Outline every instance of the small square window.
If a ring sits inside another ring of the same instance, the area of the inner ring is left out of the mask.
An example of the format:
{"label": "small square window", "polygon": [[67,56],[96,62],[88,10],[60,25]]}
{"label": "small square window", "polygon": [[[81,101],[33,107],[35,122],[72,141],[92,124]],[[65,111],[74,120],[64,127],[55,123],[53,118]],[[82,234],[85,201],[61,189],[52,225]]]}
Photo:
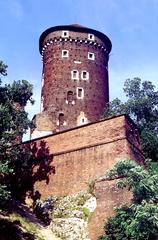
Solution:
{"label": "small square window", "polygon": [[82,88],[77,88],[77,98],[79,99],[83,99],[84,95],[84,89]]}
{"label": "small square window", "polygon": [[66,58],[69,57],[69,51],[67,50],[62,50],[62,58]]}
{"label": "small square window", "polygon": [[95,39],[94,35],[92,34],[88,34],[88,40],[94,41]]}
{"label": "small square window", "polygon": [[89,78],[89,72],[85,71],[82,71],[81,76],[82,79],[84,80],[88,80]]}
{"label": "small square window", "polygon": [[69,37],[69,31],[62,31],[62,37]]}
{"label": "small square window", "polygon": [[88,52],[88,59],[93,60],[95,60],[95,56],[94,53]]}
{"label": "small square window", "polygon": [[78,80],[79,78],[79,74],[78,70],[73,70],[72,72],[71,70],[71,75],[72,79],[74,79]]}

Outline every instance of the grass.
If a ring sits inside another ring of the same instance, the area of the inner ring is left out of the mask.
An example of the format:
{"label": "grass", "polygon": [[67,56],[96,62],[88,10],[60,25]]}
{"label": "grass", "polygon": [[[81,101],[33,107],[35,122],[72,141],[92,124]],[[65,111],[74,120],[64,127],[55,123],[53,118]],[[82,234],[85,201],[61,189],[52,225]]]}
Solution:
{"label": "grass", "polygon": [[88,208],[84,207],[82,210],[84,214],[84,220],[89,223],[91,215],[91,214]]}
{"label": "grass", "polygon": [[44,240],[43,237],[39,236],[38,232],[39,228],[34,223],[30,223],[29,220],[24,217],[23,217],[16,213],[12,213],[5,217],[1,215],[0,218],[0,239],[3,240],[14,240],[12,239],[21,240]]}

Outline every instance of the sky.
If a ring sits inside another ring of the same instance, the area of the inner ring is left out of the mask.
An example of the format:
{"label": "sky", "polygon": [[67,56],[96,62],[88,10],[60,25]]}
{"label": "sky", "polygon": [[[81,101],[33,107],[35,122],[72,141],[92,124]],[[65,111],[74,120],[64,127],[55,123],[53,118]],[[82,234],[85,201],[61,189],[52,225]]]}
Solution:
{"label": "sky", "polygon": [[53,26],[71,24],[77,23],[100,31],[107,35],[112,42],[112,50],[110,54],[109,65],[109,76],[110,100],[117,98],[124,99],[123,88],[124,81],[128,78],[139,77],[143,80],[151,80],[155,85],[158,90],[158,0],[57,0],[0,0],[0,60],[3,60],[8,66],[8,77],[2,78],[3,82],[9,83],[15,80],[25,79],[34,85],[34,98],[36,102],[33,107],[29,106],[26,109],[29,113],[30,118],[40,111],[40,98],[42,67],[41,57],[39,51],[39,38],[42,32],[48,28]]}

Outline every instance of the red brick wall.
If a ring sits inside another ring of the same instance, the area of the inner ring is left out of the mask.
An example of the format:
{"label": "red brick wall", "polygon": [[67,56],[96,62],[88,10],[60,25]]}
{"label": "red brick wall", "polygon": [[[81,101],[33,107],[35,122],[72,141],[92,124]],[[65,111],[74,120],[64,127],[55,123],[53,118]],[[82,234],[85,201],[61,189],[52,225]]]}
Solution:
{"label": "red brick wall", "polygon": [[89,236],[91,240],[95,240],[101,235],[105,232],[103,228],[106,220],[114,215],[114,208],[120,205],[121,204],[129,203],[131,198],[131,193],[126,189],[118,189],[116,185],[116,181],[112,181],[102,180],[95,183],[94,193],[97,200],[97,206],[95,210],[92,214],[91,220],[88,226],[89,234]]}
{"label": "red brick wall", "polygon": [[[29,144],[33,149],[33,146],[41,152],[41,143],[45,145],[45,149],[46,155],[49,155],[47,159],[51,160],[50,165],[53,170],[52,172],[50,171],[46,178],[38,178],[34,185],[34,191],[39,191],[42,199],[44,199],[52,195],[68,195],[88,188],[88,182],[92,180],[96,180],[101,177],[104,176],[107,170],[111,169],[118,160],[131,158],[137,162],[142,163],[144,158],[141,152],[136,127],[129,118],[124,115],[120,115],[109,119],[79,127],[52,135],[31,141],[24,144]],[[129,201],[131,196],[129,192],[117,189],[113,181],[97,181],[95,185],[95,195],[97,199],[97,207],[92,216],[89,226],[89,231],[91,240],[96,240],[99,235],[103,233],[104,220],[113,215],[113,207],[115,206]],[[41,167],[39,174],[43,175],[44,168]],[[45,161],[42,156],[41,162]],[[37,172],[35,168],[33,172]],[[133,137],[131,139],[131,133]]]}
{"label": "red brick wall", "polygon": [[[38,181],[35,184],[35,190],[39,190],[42,195],[42,198],[46,198],[50,195],[67,195],[87,188],[87,184],[89,180],[95,179],[101,176],[109,169],[120,159],[126,159],[131,157],[140,162],[143,158],[138,145],[137,141],[133,144],[128,141],[126,127],[128,119],[123,115],[109,119],[70,130],[32,141],[31,144],[37,143],[37,148],[40,148],[40,144],[44,141],[47,149],[52,157],[51,165],[55,172],[49,175],[49,185],[48,180]],[[130,129],[135,129],[135,125],[130,125]],[[137,155],[134,153],[137,152]]]}
{"label": "red brick wall", "polygon": [[[77,119],[80,115],[80,112],[84,112],[88,122],[94,122],[99,120],[103,112],[105,105],[109,100],[108,71],[108,64],[109,54],[106,50],[106,43],[104,42],[96,36],[94,41],[90,45],[87,40],[88,33],[77,32],[77,31],[69,31],[69,36],[65,42],[65,38],[61,38],[62,34],[62,31],[55,31],[48,34],[43,41],[43,46],[46,46],[47,42],[49,44],[44,51],[43,58],[43,64],[44,84],[42,89],[43,107],[44,107],[43,111],[47,111],[51,117],[54,127],[54,129],[50,125],[50,130],[58,130],[69,129],[78,125]],[[68,91],[72,91],[74,96],[73,97],[75,104],[66,104],[67,94]],[[66,124],[65,126],[58,126],[57,123],[59,115],[62,111]],[[84,99],[77,99],[77,87],[82,87],[84,90]],[[71,79],[71,70],[79,70],[79,80],[75,80]],[[89,72],[89,80],[81,80],[81,71],[85,71]],[[69,58],[62,58],[62,49],[69,50]],[[91,52],[95,54],[95,60],[88,60],[88,52]],[[56,38],[56,42],[50,43],[51,39],[53,42]],[[80,61],[81,63],[76,63],[73,61]]]}

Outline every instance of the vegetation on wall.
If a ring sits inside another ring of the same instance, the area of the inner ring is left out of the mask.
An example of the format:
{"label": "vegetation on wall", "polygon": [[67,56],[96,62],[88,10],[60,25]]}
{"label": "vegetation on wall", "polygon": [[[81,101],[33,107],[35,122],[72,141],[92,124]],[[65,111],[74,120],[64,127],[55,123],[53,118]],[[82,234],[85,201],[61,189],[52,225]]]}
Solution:
{"label": "vegetation on wall", "polygon": [[107,176],[109,180],[114,179],[119,179],[117,183],[119,188],[125,188],[125,187],[133,193],[131,204],[121,206],[115,209],[115,216],[109,219],[106,223],[104,228],[105,230],[105,235],[98,238],[101,240],[120,240],[124,239],[151,240],[156,240],[158,236],[158,181],[158,175],[152,169],[146,170],[141,166],[136,165],[134,161],[124,160],[126,161],[121,161],[116,164],[113,169],[109,171]]}
{"label": "vegetation on wall", "polygon": [[[157,239],[158,225],[158,212],[157,208],[158,198],[158,176],[157,172],[158,148],[158,91],[155,91],[155,87],[151,82],[147,81],[142,82],[139,78],[125,80],[124,91],[126,94],[127,100],[124,104],[118,99],[113,100],[106,108],[104,113],[104,117],[112,116],[122,113],[126,113],[132,118],[139,128],[141,133],[141,140],[143,151],[146,157],[153,160],[148,163],[149,168],[148,171],[132,162],[127,161],[118,162],[114,168],[108,174],[108,179],[118,179],[118,188],[127,188],[133,192],[133,197],[130,205],[121,206],[115,210],[117,215],[109,219],[105,226],[105,235],[99,238],[108,240],[137,239],[139,240],[144,239],[150,240]],[[37,161],[28,147],[22,151],[17,143],[21,143],[22,136],[26,131],[32,125],[24,108],[28,102],[33,104],[32,93],[32,86],[25,79],[4,85],[0,80],[0,208],[4,207],[12,198],[18,198],[18,192],[22,196],[22,190],[31,189],[29,178],[32,180],[33,177],[37,180],[38,174],[32,175],[32,165]],[[65,222],[69,218],[77,218],[87,223],[89,221],[91,214],[88,208],[84,206],[85,202],[90,198],[93,191],[95,182],[91,181],[89,184],[88,194],[84,194],[76,195],[70,198],[69,196],[57,199],[43,203],[38,201],[35,210],[38,216],[48,224],[53,219],[65,218]],[[42,179],[46,177],[48,172],[52,169],[45,162],[49,163],[51,159],[44,142],[41,142],[41,146],[40,151],[34,153],[39,157],[39,162],[44,165],[39,166],[39,172],[43,171],[44,175],[39,174]],[[0,60],[0,74],[3,76],[7,75],[7,66]],[[1,224],[5,224],[6,228],[11,223],[3,220]],[[12,224],[13,230],[17,228],[17,222]],[[33,239],[33,234],[29,236]],[[22,231],[18,228],[19,233]],[[48,161],[45,161],[45,156]],[[47,171],[44,171],[46,166]]]}
{"label": "vegetation on wall", "polygon": [[124,84],[124,91],[128,100],[124,103],[117,98],[108,104],[104,112],[104,117],[114,116],[120,114],[127,114],[131,117],[138,127],[140,131],[141,143],[142,149],[146,158],[147,170],[133,162],[129,160],[118,162],[108,174],[108,179],[119,179],[117,184],[120,189],[125,187],[133,193],[133,197],[130,205],[124,205],[115,209],[115,216],[109,219],[106,223],[104,228],[106,233],[98,239],[103,240],[120,240],[124,239],[151,240],[156,240],[158,237],[158,205],[157,207],[158,199],[158,163],[157,165],[158,157],[158,91],[155,91],[155,86],[149,81],[143,81],[139,78],[132,79],[127,79]]}

